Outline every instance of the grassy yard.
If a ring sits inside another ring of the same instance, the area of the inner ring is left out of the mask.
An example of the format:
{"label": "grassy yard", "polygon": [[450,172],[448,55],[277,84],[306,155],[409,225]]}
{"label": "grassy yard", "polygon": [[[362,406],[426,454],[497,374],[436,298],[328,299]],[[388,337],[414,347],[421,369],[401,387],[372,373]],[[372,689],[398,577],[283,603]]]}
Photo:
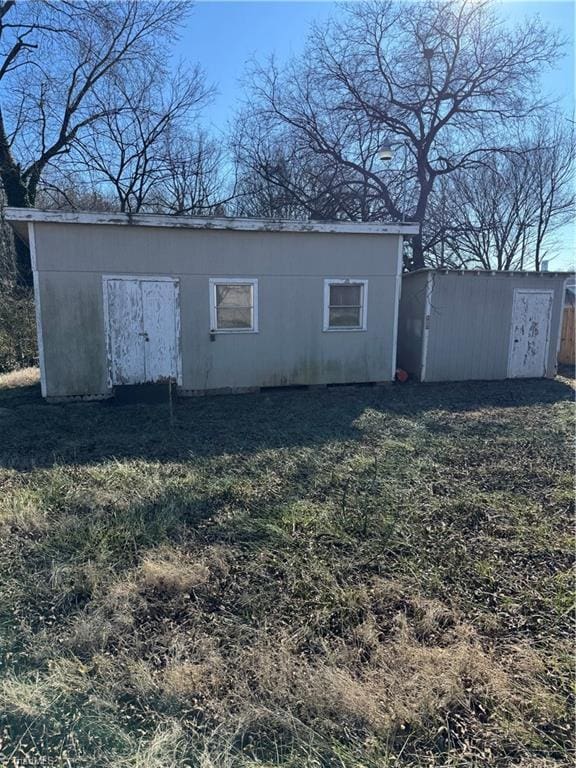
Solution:
{"label": "grassy yard", "polygon": [[0,379],[0,766],[17,766],[24,755],[31,765],[154,768],[197,767],[383,768],[387,766],[561,766],[572,764],[573,671],[573,393],[568,380],[301,391],[190,400],[176,403],[172,427],[167,405],[44,404],[32,370]]}

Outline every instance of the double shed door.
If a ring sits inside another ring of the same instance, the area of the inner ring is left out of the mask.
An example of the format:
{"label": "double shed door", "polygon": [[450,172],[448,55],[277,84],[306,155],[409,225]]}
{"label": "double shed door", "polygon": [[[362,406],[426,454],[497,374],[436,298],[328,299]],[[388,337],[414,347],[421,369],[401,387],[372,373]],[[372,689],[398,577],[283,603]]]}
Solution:
{"label": "double shed door", "polygon": [[104,277],[104,294],[106,306],[109,375],[111,385],[126,385],[173,380],[180,383],[180,325],[178,291],[178,280],[171,278],[113,277]]}

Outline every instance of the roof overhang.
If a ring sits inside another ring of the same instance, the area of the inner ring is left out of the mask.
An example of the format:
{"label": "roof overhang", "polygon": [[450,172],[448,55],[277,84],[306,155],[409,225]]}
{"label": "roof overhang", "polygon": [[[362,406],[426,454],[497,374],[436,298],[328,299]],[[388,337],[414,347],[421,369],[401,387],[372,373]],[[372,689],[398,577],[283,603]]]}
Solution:
{"label": "roof overhang", "polygon": [[281,219],[226,217],[202,217],[166,215],[113,213],[105,212],[65,211],[7,207],[4,212],[5,218],[22,233],[24,223],[42,223],[114,226],[131,226],[182,229],[252,231],[275,232],[368,234],[381,235],[402,235],[409,236],[419,234],[419,225],[410,223],[359,222],[327,221],[300,221]]}
{"label": "roof overhang", "polygon": [[408,278],[418,274],[427,273],[455,276],[483,276],[506,277],[512,278],[515,277],[555,277],[574,278],[574,272],[568,271],[544,271],[512,270],[493,270],[471,269],[428,268],[422,268],[414,271],[403,273],[403,278]]}

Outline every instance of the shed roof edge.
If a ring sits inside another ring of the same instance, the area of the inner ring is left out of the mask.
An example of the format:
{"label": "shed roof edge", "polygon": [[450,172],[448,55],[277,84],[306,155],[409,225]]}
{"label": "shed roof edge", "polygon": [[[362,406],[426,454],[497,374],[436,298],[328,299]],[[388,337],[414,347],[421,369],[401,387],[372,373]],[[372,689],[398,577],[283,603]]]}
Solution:
{"label": "shed roof edge", "polygon": [[179,229],[223,230],[281,232],[313,232],[328,233],[414,235],[418,233],[419,227],[415,224],[375,222],[305,221],[278,219],[229,217],[198,217],[188,216],[80,211],[75,212],[26,208],[7,207],[4,212],[6,220],[10,222],[106,225],[125,226],[142,226]]}
{"label": "shed roof edge", "polygon": [[409,272],[404,272],[402,277],[407,278],[418,275],[430,273],[446,275],[477,276],[498,276],[511,278],[514,277],[557,277],[576,278],[576,273],[571,271],[559,271],[501,270],[453,269],[431,268],[427,267]]}

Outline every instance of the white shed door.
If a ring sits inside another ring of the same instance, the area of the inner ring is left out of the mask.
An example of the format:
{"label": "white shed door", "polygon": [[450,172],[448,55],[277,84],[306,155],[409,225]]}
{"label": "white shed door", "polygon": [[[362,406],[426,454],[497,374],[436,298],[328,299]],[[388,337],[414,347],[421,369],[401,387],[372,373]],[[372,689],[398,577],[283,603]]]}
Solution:
{"label": "white shed door", "polygon": [[146,381],[156,382],[166,379],[177,379],[177,352],[178,354],[176,283],[172,281],[155,281],[150,280],[141,282],[144,330],[146,334],[144,343],[145,355]]}
{"label": "white shed door", "polygon": [[105,294],[107,302],[108,340],[111,385],[136,384],[178,378],[178,337],[179,331],[177,293],[177,282],[173,280],[153,280],[134,278],[106,279]]}
{"label": "white shed door", "polygon": [[532,291],[516,290],[514,294],[508,375],[512,378],[521,377],[527,377],[537,378],[545,375],[549,347],[550,325],[553,296],[552,291]]}

